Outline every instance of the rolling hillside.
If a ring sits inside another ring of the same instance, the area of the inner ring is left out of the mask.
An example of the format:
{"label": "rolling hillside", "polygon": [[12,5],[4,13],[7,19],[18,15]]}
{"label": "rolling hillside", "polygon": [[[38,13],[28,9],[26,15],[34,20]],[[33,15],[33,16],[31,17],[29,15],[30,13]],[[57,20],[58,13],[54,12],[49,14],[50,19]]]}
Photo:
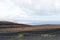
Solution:
{"label": "rolling hillside", "polygon": [[9,28],[18,27],[28,27],[26,26],[30,27],[32,25],[22,24],[12,22],[4,21],[0,21],[0,28],[7,28],[11,27]]}
{"label": "rolling hillside", "polygon": [[[12,22],[4,21],[0,21],[0,33],[9,32],[15,32],[28,31],[42,31],[47,30],[45,31],[53,29],[60,29],[60,25],[56,25],[56,24],[53,25],[51,24],[39,25],[34,26],[25,24],[20,24]],[[59,30],[59,31],[60,31],[60,30]]]}

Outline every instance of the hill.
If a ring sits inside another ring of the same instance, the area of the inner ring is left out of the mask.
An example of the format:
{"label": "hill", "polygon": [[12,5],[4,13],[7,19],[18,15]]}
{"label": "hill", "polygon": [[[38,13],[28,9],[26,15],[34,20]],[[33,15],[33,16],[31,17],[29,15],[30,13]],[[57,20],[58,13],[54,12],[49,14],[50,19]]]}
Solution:
{"label": "hill", "polygon": [[22,24],[17,23],[13,22],[5,21],[0,21],[0,28],[4,28],[13,27],[28,27],[26,26],[30,27],[32,25]]}
{"label": "hill", "polygon": [[[35,31],[36,32],[37,31],[37,32],[39,31],[41,32],[44,31],[44,32],[47,32],[47,30],[51,30],[51,29],[57,29],[57,30],[60,29],[60,25],[59,24],[57,25],[57,24],[45,24],[45,25],[35,25],[35,26],[34,25],[32,26],[32,25],[27,25],[27,24],[18,24],[18,23],[14,23],[14,22],[8,22],[8,21],[0,21],[0,33],[4,33],[4,32],[23,32],[24,31],[25,32],[26,31],[30,32],[30,31]],[[55,30],[56,31],[56,30]],[[60,31],[60,30],[59,30]],[[49,31],[48,32],[49,32]]]}

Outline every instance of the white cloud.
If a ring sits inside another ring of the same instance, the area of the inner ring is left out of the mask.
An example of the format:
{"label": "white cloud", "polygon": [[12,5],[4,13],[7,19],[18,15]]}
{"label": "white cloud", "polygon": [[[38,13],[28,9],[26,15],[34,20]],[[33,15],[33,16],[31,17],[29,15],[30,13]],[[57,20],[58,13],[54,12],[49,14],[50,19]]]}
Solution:
{"label": "white cloud", "polygon": [[24,23],[32,23],[34,21],[47,21],[60,20],[59,18],[60,16],[60,1],[58,0],[0,0],[0,20],[5,20],[17,22],[21,23],[19,22]]}

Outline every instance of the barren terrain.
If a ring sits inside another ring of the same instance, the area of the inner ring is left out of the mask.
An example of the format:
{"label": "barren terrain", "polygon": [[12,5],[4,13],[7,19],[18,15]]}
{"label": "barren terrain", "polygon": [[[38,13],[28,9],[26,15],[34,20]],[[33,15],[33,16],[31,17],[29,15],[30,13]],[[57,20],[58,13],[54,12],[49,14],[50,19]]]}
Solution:
{"label": "barren terrain", "polygon": [[13,22],[1,21],[0,24],[0,32],[8,32],[21,31],[28,31],[32,30],[32,31],[36,30],[40,30],[44,29],[42,30],[47,29],[53,29],[60,28],[60,25],[50,25],[52,24],[48,25],[49,24],[45,25],[39,25],[35,26],[23,24],[13,23]]}

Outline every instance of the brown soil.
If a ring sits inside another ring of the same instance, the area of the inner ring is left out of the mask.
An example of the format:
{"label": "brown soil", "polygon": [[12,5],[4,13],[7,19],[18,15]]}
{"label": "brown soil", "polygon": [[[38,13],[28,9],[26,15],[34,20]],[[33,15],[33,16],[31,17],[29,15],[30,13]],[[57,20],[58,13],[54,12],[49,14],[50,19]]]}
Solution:
{"label": "brown soil", "polygon": [[[4,21],[0,21],[0,25],[3,25],[3,27],[0,26],[0,32],[8,32],[13,31],[11,32],[16,31],[27,31],[30,30],[28,31],[32,30],[36,30],[49,29],[53,29],[60,28],[60,25],[39,25],[35,26],[23,24],[21,24],[10,22]],[[4,25],[10,25],[12,26],[7,27],[9,26],[4,27]],[[21,25],[18,27],[19,26],[15,26],[13,27],[12,25]]]}
{"label": "brown soil", "polygon": [[40,29],[38,30],[47,29],[51,29],[60,28],[60,26],[58,25],[44,25],[46,26],[42,25],[44,26],[37,26],[27,27],[23,27],[11,28],[0,28],[0,32],[12,31],[23,31],[32,30],[36,30]]}

